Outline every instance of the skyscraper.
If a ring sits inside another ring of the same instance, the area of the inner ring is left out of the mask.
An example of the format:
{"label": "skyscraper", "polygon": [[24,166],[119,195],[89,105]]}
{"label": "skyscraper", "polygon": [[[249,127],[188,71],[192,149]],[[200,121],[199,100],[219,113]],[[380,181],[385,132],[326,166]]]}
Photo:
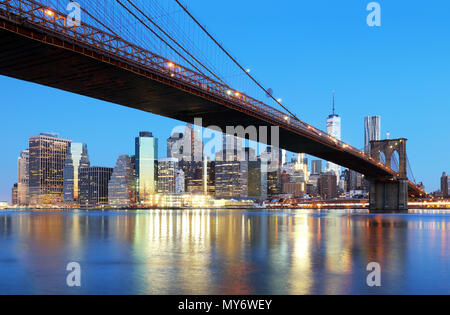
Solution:
{"label": "skyscraper", "polygon": [[369,154],[370,148],[370,141],[376,141],[381,139],[381,127],[380,116],[366,116],[364,122],[364,151]]}
{"label": "skyscraper", "polygon": [[61,203],[64,199],[63,192],[65,159],[67,154],[67,149],[72,141],[59,138],[57,135],[40,133],[40,135],[29,138],[29,184],[30,204],[50,204]]}
{"label": "skyscraper", "polygon": [[127,155],[120,155],[117,161],[110,180],[108,184],[108,203],[111,205],[130,206],[135,204],[135,185],[136,181],[135,179],[134,158]]}
{"label": "skyscraper", "polygon": [[12,188],[11,195],[12,205],[18,205],[18,183],[15,183]]}
{"label": "skyscraper", "polygon": [[80,188],[79,201],[81,206],[87,206],[85,205],[93,206],[104,205],[108,204],[108,184],[111,178],[113,170],[112,168],[104,167],[85,167],[80,169],[80,182],[79,186]]}
{"label": "skyscraper", "polygon": [[450,197],[449,196],[449,186],[450,178],[444,171],[441,177],[441,192],[444,198]]}
{"label": "skyscraper", "polygon": [[29,205],[29,150],[23,150],[20,155],[18,159],[18,205]]}
{"label": "skyscraper", "polygon": [[[333,107],[332,114],[328,116],[327,121],[327,133],[331,136],[339,140],[341,140],[341,118],[335,112],[335,93],[333,90]],[[336,175],[336,180],[338,180],[340,176],[340,166],[330,162],[327,162],[326,168],[326,172],[330,173],[330,172]]]}
{"label": "skyscraper", "polygon": [[79,195],[79,173],[81,168],[88,167],[90,166],[89,158],[88,154],[87,145],[83,143],[70,143],[68,147],[66,157],[64,169],[64,202],[74,202],[78,201]]}
{"label": "skyscraper", "polygon": [[193,124],[187,124],[184,133],[173,133],[170,138],[167,139],[167,157],[172,158],[176,158],[180,161],[190,161],[201,162],[203,157],[203,143],[199,136],[198,132],[194,130]]}
{"label": "skyscraper", "polygon": [[320,175],[322,172],[322,160],[313,160],[311,163],[311,174],[314,175]]}
{"label": "skyscraper", "polygon": [[154,137],[151,132],[140,132],[139,136],[135,140],[135,155],[136,159],[135,163],[136,177],[137,182],[136,187],[137,195],[139,203],[144,203],[150,200],[151,196],[157,192],[157,171],[158,149],[158,139]]}

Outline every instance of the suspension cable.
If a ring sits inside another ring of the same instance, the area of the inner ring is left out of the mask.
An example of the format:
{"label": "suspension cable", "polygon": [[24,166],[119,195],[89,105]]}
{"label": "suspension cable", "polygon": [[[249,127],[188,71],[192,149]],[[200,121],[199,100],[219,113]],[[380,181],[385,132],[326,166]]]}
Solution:
{"label": "suspension cable", "polygon": [[233,61],[251,80],[260,88],[271,98],[290,114],[292,117],[299,121],[300,121],[295,114],[294,114],[280,102],[260,84],[249,72],[244,69],[234,57],[217,41],[195,17],[191,14],[187,8],[182,5],[179,0],[174,0],[192,20],[197,24],[214,43]]}
{"label": "suspension cable", "polygon": [[132,6],[145,17],[156,27],[166,36],[180,48],[194,60],[204,68],[223,84],[228,87],[228,85],[217,75],[200,61],[196,58],[187,50],[173,38],[166,32],[146,14],[139,8],[130,0],[125,0]]}
{"label": "suspension cable", "polygon": [[130,14],[144,26],[149,30],[164,43],[183,59],[191,66],[204,76],[207,77],[202,71],[179,52],[171,45],[167,42],[158,34],[151,28],[126,6],[119,0],[115,1],[119,4]]}

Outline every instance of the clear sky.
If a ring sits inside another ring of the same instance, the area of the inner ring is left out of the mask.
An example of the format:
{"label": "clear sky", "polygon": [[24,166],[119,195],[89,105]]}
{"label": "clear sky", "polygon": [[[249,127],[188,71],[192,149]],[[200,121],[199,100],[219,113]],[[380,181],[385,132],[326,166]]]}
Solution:
{"label": "clear sky", "polygon": [[[382,120],[382,134],[391,133],[391,137],[408,137],[408,154],[416,179],[424,182],[428,191],[439,189],[439,177],[443,171],[450,171],[450,147],[448,143],[448,121],[450,117],[450,2],[443,0],[418,1],[414,0],[379,1],[382,11],[382,27],[370,28],[366,23],[368,1],[358,0],[348,1],[326,0],[319,1],[293,0],[274,1],[270,0],[222,1],[184,0],[198,19],[260,80],[269,87],[303,120],[324,130],[326,117],[331,111],[331,91],[335,88],[337,112],[342,118],[343,140],[361,149],[363,145],[363,118],[367,115],[380,115]],[[165,157],[165,142],[173,127],[181,123],[166,118],[9,78],[0,77],[1,96],[0,117],[1,144],[0,165],[0,200],[10,200],[11,187],[17,180],[17,158],[20,151],[28,147],[28,137],[43,132],[58,132],[61,137],[87,143],[92,164],[113,167],[119,154],[133,154],[134,137],[142,130],[152,131],[160,140],[160,156]]]}

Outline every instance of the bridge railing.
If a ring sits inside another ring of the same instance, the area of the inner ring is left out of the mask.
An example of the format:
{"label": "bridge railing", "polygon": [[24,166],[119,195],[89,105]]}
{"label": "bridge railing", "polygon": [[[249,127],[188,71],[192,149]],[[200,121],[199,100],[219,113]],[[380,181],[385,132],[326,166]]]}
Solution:
{"label": "bridge railing", "polygon": [[239,91],[235,90],[200,73],[194,71],[127,41],[118,36],[85,23],[78,26],[67,27],[67,15],[33,0],[0,0],[0,16],[15,23],[26,23],[40,31],[44,30],[57,37],[89,47],[113,58],[118,59],[191,87],[206,93],[211,94],[244,109],[265,120],[269,119],[276,124],[311,137],[318,138],[324,143],[340,150],[344,150],[381,168],[393,176],[399,175],[381,163],[363,152],[329,135],[325,132],[270,106]]}

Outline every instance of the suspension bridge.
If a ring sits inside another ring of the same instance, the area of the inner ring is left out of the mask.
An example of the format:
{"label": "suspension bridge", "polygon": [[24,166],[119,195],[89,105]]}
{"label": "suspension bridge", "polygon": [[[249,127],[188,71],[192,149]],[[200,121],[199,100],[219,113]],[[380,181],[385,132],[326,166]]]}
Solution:
{"label": "suspension bridge", "polygon": [[[302,121],[243,67],[231,54],[196,18],[179,0],[148,0],[144,1],[116,0],[87,1],[81,4],[81,23],[69,23],[68,4],[73,1],[55,0],[0,0],[0,74],[133,108],[186,122],[193,123],[195,118],[202,118],[204,125],[214,125],[226,130],[227,125],[256,126],[278,126],[280,131],[279,147],[292,152],[310,154],[356,171],[364,175],[371,183],[371,208],[407,208],[408,198],[417,198],[427,194],[409,178],[407,172],[406,139],[389,140],[383,143],[374,143],[370,155]],[[399,161],[391,163],[393,152],[398,152]],[[386,161],[381,160],[381,152],[386,156]]]}

